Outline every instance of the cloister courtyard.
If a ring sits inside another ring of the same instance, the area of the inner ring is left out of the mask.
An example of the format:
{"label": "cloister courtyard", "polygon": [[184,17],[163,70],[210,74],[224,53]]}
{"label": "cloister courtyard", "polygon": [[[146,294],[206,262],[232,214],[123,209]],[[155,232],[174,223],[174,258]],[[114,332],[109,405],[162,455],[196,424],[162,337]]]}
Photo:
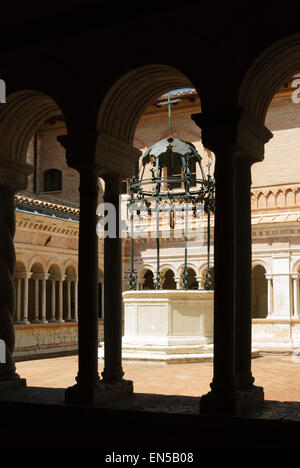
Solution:
{"label": "cloister courtyard", "polygon": [[[213,372],[213,366],[210,362],[178,364],[167,364],[140,362],[123,362],[123,367],[126,379],[133,380],[135,393],[190,396],[199,397],[208,392]],[[265,353],[252,360],[252,366],[255,377],[255,384],[263,386],[266,400],[279,401],[300,402],[300,357],[297,355]],[[73,385],[77,367],[77,356],[66,356],[53,358],[16,362],[17,372],[27,380],[27,385],[31,387],[60,388],[66,388]],[[103,360],[99,358],[99,374],[103,369]]]}

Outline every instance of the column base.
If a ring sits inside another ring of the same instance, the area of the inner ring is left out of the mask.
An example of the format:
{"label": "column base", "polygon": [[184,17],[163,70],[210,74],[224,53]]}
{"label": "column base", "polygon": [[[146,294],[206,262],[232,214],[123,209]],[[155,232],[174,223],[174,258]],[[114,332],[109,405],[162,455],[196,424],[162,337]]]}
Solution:
{"label": "column base", "polygon": [[264,402],[264,392],[262,387],[253,386],[252,390],[246,391],[237,391],[228,395],[219,393],[212,391],[201,397],[200,404],[200,414],[220,415],[229,416],[238,416],[255,407]]}
{"label": "column base", "polygon": [[19,378],[16,378],[8,380],[0,380],[0,391],[12,390],[26,387],[27,385],[26,379],[17,377]]}
{"label": "column base", "polygon": [[16,321],[15,320],[14,325],[27,325],[32,323],[28,320],[21,320],[20,321]]}
{"label": "column base", "polygon": [[44,324],[49,322],[46,320],[34,320],[30,323],[35,324]]}
{"label": "column base", "polygon": [[50,323],[63,323],[66,321],[63,320],[55,319],[51,319],[47,322]]}
{"label": "column base", "polygon": [[100,381],[99,383],[92,387],[85,386],[77,384],[73,386],[66,389],[65,394],[65,404],[84,405],[96,405],[106,403],[114,400],[118,400],[130,396],[133,392],[133,382],[128,380],[122,380],[121,382],[114,384],[105,384]]}

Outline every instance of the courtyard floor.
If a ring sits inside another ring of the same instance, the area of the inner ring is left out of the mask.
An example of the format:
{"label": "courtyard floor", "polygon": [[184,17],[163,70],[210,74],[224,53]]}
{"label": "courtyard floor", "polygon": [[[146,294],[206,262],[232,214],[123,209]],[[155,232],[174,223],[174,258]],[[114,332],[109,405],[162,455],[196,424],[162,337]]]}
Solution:
{"label": "courtyard floor", "polygon": [[[134,391],[138,393],[169,395],[201,396],[210,390],[209,384],[212,378],[212,363],[158,364],[123,362],[123,368],[125,373],[124,378],[134,381]],[[252,360],[252,371],[255,378],[255,385],[264,386],[265,400],[290,401],[300,402],[300,358],[294,359],[288,355],[275,355],[267,354]],[[77,372],[77,356],[62,357],[16,362],[17,371],[21,377],[26,378],[28,386],[55,388],[64,388],[74,385]],[[103,368],[103,361],[99,359],[99,374]]]}

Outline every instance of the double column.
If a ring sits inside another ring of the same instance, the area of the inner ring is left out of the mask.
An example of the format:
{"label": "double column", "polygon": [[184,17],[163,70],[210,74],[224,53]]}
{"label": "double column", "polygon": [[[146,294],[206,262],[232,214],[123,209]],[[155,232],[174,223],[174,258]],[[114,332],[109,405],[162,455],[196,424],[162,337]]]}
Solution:
{"label": "double column", "polygon": [[79,167],[80,179],[80,185],[79,189],[80,197],[80,213],[78,259],[78,271],[79,275],[78,288],[78,373],[76,379],[77,383],[66,390],[65,398],[67,403],[80,404],[92,404],[96,402],[99,391],[99,387],[100,379],[98,371],[98,240],[96,232],[96,213],[98,201],[98,180],[96,167],[91,163],[88,167]]}
{"label": "double column", "polygon": [[[78,255],[78,371],[76,379],[77,383],[66,390],[65,397],[66,403],[77,404],[90,404],[101,403],[132,392],[132,383],[123,379],[123,371],[121,365],[121,336],[122,320],[121,313],[122,309],[121,282],[121,240],[118,234],[116,239],[109,238],[105,240],[104,294],[105,306],[104,334],[105,346],[105,365],[101,381],[98,371],[98,314],[99,310],[98,277],[98,241],[97,230],[98,184],[98,167],[95,161],[96,142],[97,136],[95,132],[77,134],[58,137],[59,142],[67,149],[67,161],[70,166],[78,170],[80,177],[80,184],[79,188],[80,198],[79,240]],[[106,200],[115,204],[118,211],[119,188],[120,177],[113,174],[106,177]]]}
{"label": "double column", "polygon": [[256,122],[240,109],[231,109],[226,112],[222,109],[218,112],[192,115],[193,119],[202,130],[203,145],[215,153],[215,176],[216,198],[214,244],[214,373],[210,392],[200,399],[200,412],[237,414],[247,408],[263,400],[263,390],[253,386],[253,378],[251,372],[251,221],[250,202],[251,164],[263,158],[264,145],[272,135],[267,129]]}

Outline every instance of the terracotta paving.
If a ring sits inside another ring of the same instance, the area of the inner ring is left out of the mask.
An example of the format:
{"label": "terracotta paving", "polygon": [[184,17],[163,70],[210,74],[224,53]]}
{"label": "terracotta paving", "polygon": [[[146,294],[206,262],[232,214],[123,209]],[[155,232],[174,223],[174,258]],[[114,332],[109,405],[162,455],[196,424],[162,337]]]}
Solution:
{"label": "terracotta paving", "polygon": [[[124,362],[123,366],[125,373],[125,378],[133,380],[135,393],[148,393],[170,395],[200,396],[210,390],[209,384],[212,378],[212,363],[159,364]],[[252,369],[256,385],[264,386],[266,400],[289,401],[300,401],[300,359],[295,361],[289,355],[265,355],[252,360]],[[26,378],[29,386],[56,388],[64,388],[74,384],[77,371],[77,356],[72,356],[26,361],[16,363],[17,371],[21,377]],[[99,373],[103,368],[103,361],[99,359]]]}

